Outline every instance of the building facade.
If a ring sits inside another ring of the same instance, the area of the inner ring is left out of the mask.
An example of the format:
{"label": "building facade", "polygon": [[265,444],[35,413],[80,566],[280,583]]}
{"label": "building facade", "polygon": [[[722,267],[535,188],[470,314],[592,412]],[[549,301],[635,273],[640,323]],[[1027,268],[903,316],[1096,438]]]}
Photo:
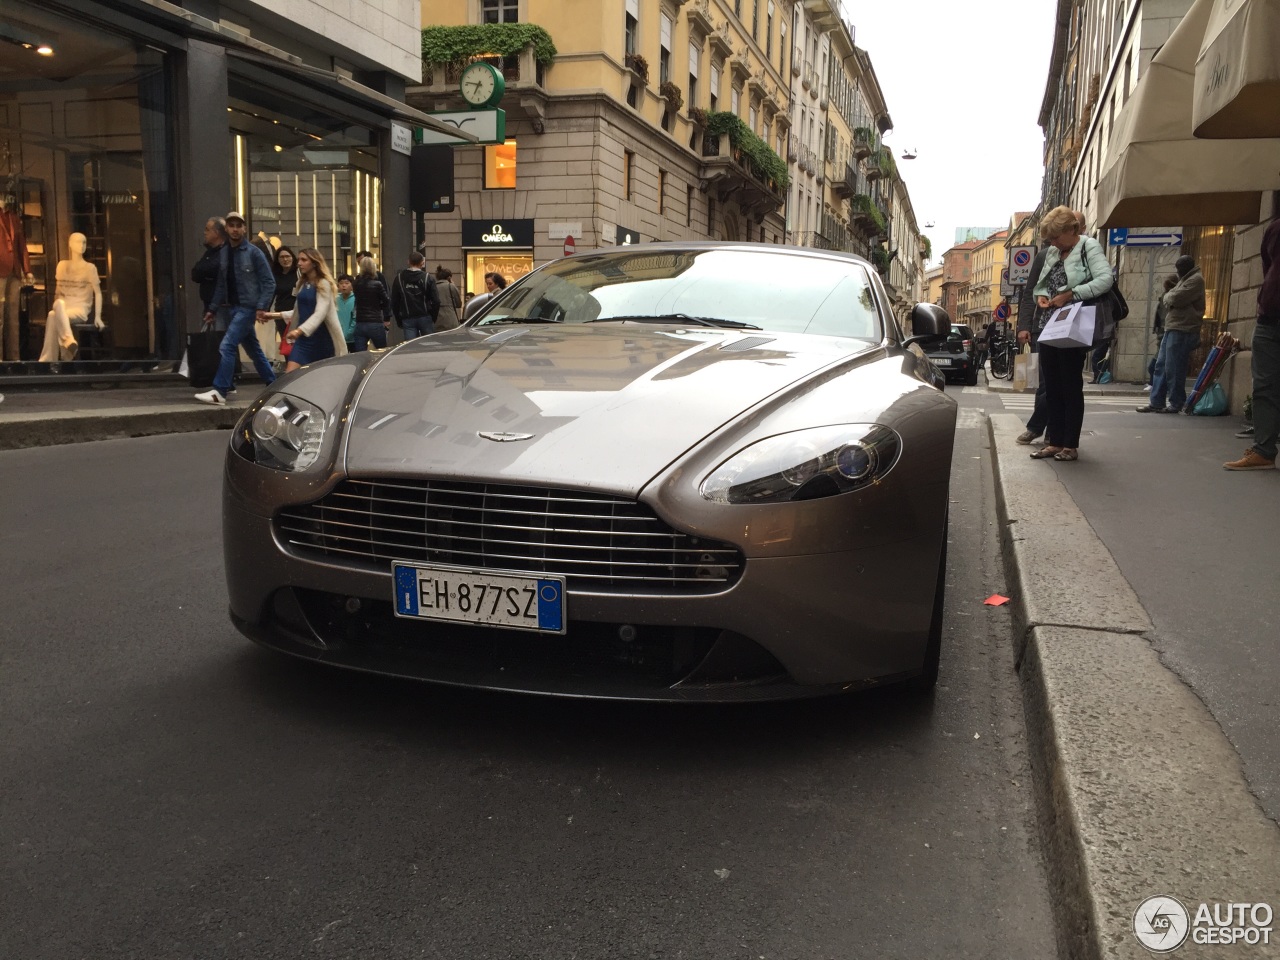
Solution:
{"label": "building facade", "polygon": [[993,319],[994,313],[1001,301],[1001,275],[1006,265],[1006,243],[1008,232],[1000,229],[977,244],[970,253],[970,276],[968,293],[962,311],[963,321],[975,330],[983,327]]}
{"label": "building facade", "polygon": [[[1108,234],[1097,229],[1096,198],[1098,183],[1109,159],[1114,124],[1150,61],[1190,9],[1192,0],[1059,0],[1048,80],[1039,120],[1046,137],[1042,211],[1061,204],[1083,212],[1093,234],[1107,246]],[[1111,366],[1116,379],[1142,381],[1158,343],[1152,329],[1163,276],[1172,272],[1174,262],[1181,253],[1195,257],[1206,280],[1207,306],[1201,348],[1191,359],[1196,368],[1212,343],[1231,319],[1234,228],[1230,225],[1184,228],[1182,246],[1159,248],[1108,247],[1108,256],[1132,312],[1118,328]]]}
{"label": "building facade", "polygon": [[[601,0],[597,17],[583,18],[577,8],[550,0],[431,0],[423,3],[425,82],[407,92],[410,104],[430,112],[464,110],[457,79],[467,62],[486,58],[500,42],[498,33],[465,51],[452,41],[465,26],[531,31],[527,45],[488,57],[506,76],[504,143],[453,148],[451,204],[418,212],[419,241],[430,262],[462,270],[467,293],[481,290],[483,273],[495,268],[513,278],[563,253],[565,235],[573,236],[575,251],[652,240],[704,239],[780,243],[850,251],[871,259],[902,301],[919,291],[922,265],[910,259],[920,242],[909,201],[899,219],[901,243],[891,233],[895,192],[906,193],[878,136],[892,125],[868,58],[856,45],[833,0]],[[534,30],[552,53],[540,61]],[[495,244],[482,236],[525,237]],[[901,250],[896,276],[889,252]]]}
{"label": "building facade", "polygon": [[971,254],[980,242],[975,240],[956,245],[944,252],[943,257],[941,286],[942,296],[940,302],[953,323],[963,323],[963,310],[967,303],[971,274]]}
{"label": "building facade", "polygon": [[[423,0],[425,32],[449,39],[459,27],[536,28],[554,53],[540,61],[538,44],[532,40],[505,56],[490,58],[506,75],[504,143],[453,148],[452,209],[418,211],[421,246],[430,263],[461,269],[466,292],[483,291],[483,273],[493,269],[513,280],[539,263],[563,255],[565,236],[573,237],[575,251],[655,240],[706,239],[783,243],[786,231],[786,152],[792,49],[787,37],[793,6],[785,0],[691,0],[681,4],[647,0],[601,0],[596,17],[583,17],[578,6],[547,0]],[[425,63],[424,83],[408,92],[410,102],[432,112],[465,110],[458,84],[460,68],[502,38],[496,32],[463,58]]]}
{"label": "building facade", "polygon": [[84,236],[84,258],[96,268],[100,292],[72,312],[79,358],[56,366],[58,377],[172,369],[204,313],[197,289],[186,278],[202,251],[204,220],[236,208],[266,243],[316,248],[340,270],[350,268],[355,251],[366,248],[391,260],[405,256],[411,237],[407,215],[408,156],[393,149],[393,127],[429,121],[403,103],[404,86],[420,78],[419,11],[414,0],[353,1],[337,11],[321,0],[291,0],[286,8],[259,0],[190,0],[184,6],[135,0],[6,0],[0,34],[6,84],[0,92],[0,180],[4,204],[21,222],[20,276],[3,293],[7,329],[1,372],[26,376],[53,374],[55,367],[39,363],[46,319],[59,292],[57,268]]}

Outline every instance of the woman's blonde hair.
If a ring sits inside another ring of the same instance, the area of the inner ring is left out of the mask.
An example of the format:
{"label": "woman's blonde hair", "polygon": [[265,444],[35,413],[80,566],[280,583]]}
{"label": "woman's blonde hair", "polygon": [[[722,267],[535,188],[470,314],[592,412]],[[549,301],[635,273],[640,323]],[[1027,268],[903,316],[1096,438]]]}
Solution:
{"label": "woman's blonde hair", "polygon": [[[314,271],[317,277],[316,286],[320,288],[327,283],[331,293],[336,295],[337,285],[322,253],[317,248],[304,248],[298,252],[299,256],[305,255],[314,264]],[[297,282],[294,289],[295,295],[300,292],[306,282],[303,272],[299,269]]]}
{"label": "woman's blonde hair", "polygon": [[1053,208],[1042,220],[1040,226],[1040,235],[1042,240],[1049,241],[1071,230],[1080,231],[1079,221],[1074,211],[1063,205]]}
{"label": "woman's blonde hair", "polygon": [[358,263],[358,271],[361,277],[376,279],[377,273],[376,264],[371,257],[362,257]]}

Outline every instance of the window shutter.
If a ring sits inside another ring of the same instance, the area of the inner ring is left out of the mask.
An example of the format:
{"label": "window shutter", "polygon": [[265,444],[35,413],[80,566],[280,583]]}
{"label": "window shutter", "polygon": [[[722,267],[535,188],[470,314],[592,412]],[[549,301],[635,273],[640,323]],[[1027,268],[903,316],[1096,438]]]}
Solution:
{"label": "window shutter", "polygon": [[697,43],[690,42],[689,47],[689,72],[691,76],[698,78],[700,73],[700,61],[701,49]]}
{"label": "window shutter", "polygon": [[661,21],[660,44],[663,49],[671,50],[672,21],[666,14],[662,14]]}
{"label": "window shutter", "polygon": [[638,6],[639,0],[626,0],[626,12],[634,18],[638,20],[639,18]]}

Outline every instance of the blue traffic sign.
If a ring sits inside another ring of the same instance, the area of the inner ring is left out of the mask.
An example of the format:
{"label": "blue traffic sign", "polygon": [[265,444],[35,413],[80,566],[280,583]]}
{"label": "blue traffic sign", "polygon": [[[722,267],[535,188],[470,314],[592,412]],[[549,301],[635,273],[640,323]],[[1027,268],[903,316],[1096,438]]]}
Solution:
{"label": "blue traffic sign", "polygon": [[1108,242],[1110,246],[1153,247],[1180,246],[1184,237],[1181,230],[1170,228],[1111,228],[1108,235]]}

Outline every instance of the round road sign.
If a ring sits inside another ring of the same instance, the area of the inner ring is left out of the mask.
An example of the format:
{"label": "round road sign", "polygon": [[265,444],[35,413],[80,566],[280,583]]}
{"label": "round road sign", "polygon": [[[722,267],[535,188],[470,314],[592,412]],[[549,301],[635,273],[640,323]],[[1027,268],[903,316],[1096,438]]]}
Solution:
{"label": "round road sign", "polygon": [[575,239],[571,236],[566,236],[563,247],[563,252],[565,256],[569,256],[575,254]]}
{"label": "round road sign", "polygon": [[1029,252],[1024,250],[1018,250],[1014,256],[1014,263],[1021,267],[1027,266],[1031,261],[1031,256]]}
{"label": "round road sign", "polygon": [[994,318],[998,321],[1004,321],[1008,319],[1010,315],[1010,309],[1007,302],[1003,302],[994,309]]}

